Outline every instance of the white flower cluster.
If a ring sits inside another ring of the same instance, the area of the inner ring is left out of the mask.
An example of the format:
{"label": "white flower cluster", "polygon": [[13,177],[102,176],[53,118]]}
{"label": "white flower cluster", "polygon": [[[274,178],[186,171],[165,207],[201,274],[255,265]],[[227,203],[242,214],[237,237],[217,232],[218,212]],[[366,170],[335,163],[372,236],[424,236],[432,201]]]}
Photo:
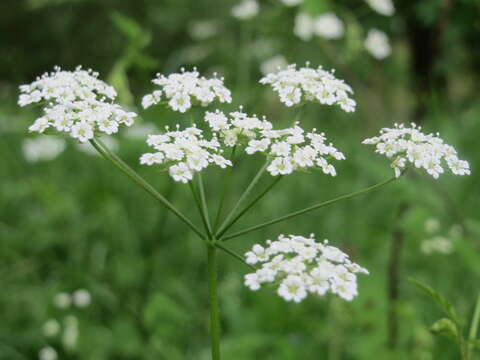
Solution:
{"label": "white flower cluster", "polygon": [[186,183],[193,179],[194,173],[202,170],[213,164],[224,168],[232,165],[231,161],[224,158],[221,154],[220,144],[215,136],[210,140],[203,139],[203,131],[193,126],[180,131],[177,124],[177,131],[168,131],[168,127],[166,127],[166,132],[159,135],[149,135],[146,143],[158,151],[154,153],[145,153],[140,158],[140,163],[147,165],[162,164],[169,168],[169,174],[175,181]]}
{"label": "white flower cluster", "polygon": [[208,79],[200,76],[195,67],[193,71],[185,71],[183,67],[180,73],[175,73],[165,76],[158,73],[156,78],[151,81],[162,89],[156,90],[152,93],[144,96],[142,100],[142,105],[145,109],[162,101],[162,97],[165,96],[168,105],[172,110],[184,113],[197,103],[203,106],[206,106],[211,103],[217,98],[222,103],[231,103],[231,92],[223,85],[223,78],[217,78],[215,73],[213,78]]}
{"label": "white flower cluster", "polygon": [[104,82],[98,79],[98,73],[77,67],[75,71],[64,71],[57,67],[54,72],[45,74],[30,84],[20,86],[21,94],[17,103],[21,106],[44,101],[46,103],[43,116],[35,120],[34,124],[29,127],[29,131],[42,133],[51,126],[60,132],[66,133],[84,143],[93,138],[96,130],[107,134],[117,133],[120,125],[132,126],[135,113],[126,111],[112,101],[116,98],[115,90]]}
{"label": "white flower cluster", "polygon": [[245,254],[247,263],[252,264],[262,264],[256,272],[245,275],[245,285],[253,291],[260,289],[263,284],[276,284],[278,295],[287,301],[301,302],[310,293],[322,296],[330,292],[337,295],[346,300],[351,301],[357,294],[357,273],[369,274],[367,270],[350,261],[348,255],[337,248],[329,245],[327,239],[322,243],[316,242],[312,234],[309,238],[296,235],[280,235],[276,241],[268,240],[266,248],[256,243],[251,250]]}
{"label": "white flower cluster", "polygon": [[377,29],[370,29],[367,34],[367,37],[364,42],[364,45],[368,52],[374,57],[380,60],[384,59],[390,55],[392,50],[389,41],[388,36],[383,32]]}
{"label": "white flower cluster", "polygon": [[337,104],[346,112],[355,112],[356,102],[348,96],[353,92],[352,88],[342,80],[338,79],[334,76],[334,71],[326,71],[320,66],[316,69],[305,67],[297,69],[295,64],[291,64],[285,69],[275,73],[271,73],[261,79],[259,83],[266,84],[270,84],[275,92],[279,95],[281,102],[290,107],[300,103],[305,100],[310,102],[315,100],[323,104],[331,105]]}
{"label": "white flower cluster", "polygon": [[345,34],[345,28],[341,19],[336,16],[334,12],[326,12],[313,18],[309,13],[299,12],[295,18],[294,33],[295,35],[304,41],[308,41],[315,35],[328,40],[340,39]]}
{"label": "white flower cluster", "polygon": [[378,13],[385,16],[390,16],[394,15],[395,11],[395,8],[393,3],[392,0],[366,0],[366,1],[371,8]]}
{"label": "white flower cluster", "polygon": [[395,172],[395,176],[399,177],[403,169],[405,169],[408,163],[412,164],[417,168],[423,168],[432,176],[436,179],[444,172],[442,165],[442,158],[454,175],[470,175],[470,169],[467,161],[461,160],[457,157],[457,152],[452,146],[445,144],[441,138],[433,134],[425,134],[421,132],[421,128],[412,123],[410,128],[403,125],[394,124],[394,128],[383,128],[380,132],[380,136],[366,139],[361,143],[371,145],[376,145],[376,152],[387,156],[394,159],[391,165]]}
{"label": "white flower cluster", "polygon": [[253,18],[258,15],[259,11],[259,5],[257,1],[255,0],[241,0],[240,2],[231,9],[231,15],[236,18],[240,20],[248,20]]}
{"label": "white flower cluster", "polygon": [[207,112],[204,119],[225,145],[231,147],[237,145],[246,144],[245,152],[250,155],[259,152],[267,156],[271,161],[266,170],[273,176],[290,174],[295,170],[313,167],[320,167],[325,174],[336,175],[336,169],[327,161],[331,158],[342,161],[346,157],[332,145],[325,143],[326,138],[324,133],[316,133],[315,129],[307,133],[296,123],[293,127],[274,131],[272,124],[264,118],[260,119],[255,116],[251,117],[241,111],[231,112],[229,117],[217,110],[216,112]]}

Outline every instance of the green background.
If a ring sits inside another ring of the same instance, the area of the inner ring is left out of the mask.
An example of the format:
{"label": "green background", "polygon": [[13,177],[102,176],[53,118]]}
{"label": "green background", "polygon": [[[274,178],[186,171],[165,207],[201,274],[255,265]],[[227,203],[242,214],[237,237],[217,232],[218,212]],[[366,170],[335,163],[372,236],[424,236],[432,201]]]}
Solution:
{"label": "green background", "polygon": [[[387,160],[359,142],[393,123],[416,121],[428,132],[438,132],[471,164],[472,176],[460,178],[446,173],[437,181],[416,171],[379,191],[341,203],[234,240],[229,245],[239,253],[278,234],[316,234],[319,240],[326,238],[351,255],[352,259],[370,270],[371,275],[359,277],[359,296],[351,303],[334,298],[310,298],[299,305],[282,301],[270,288],[253,293],[243,286],[243,276],[249,268],[222,253],[220,261],[220,298],[223,340],[222,347],[224,359],[329,359],[459,359],[455,343],[431,333],[428,327],[442,315],[440,309],[407,279],[412,277],[425,281],[451,300],[468,326],[478,293],[480,271],[479,163],[480,104],[478,100],[480,51],[480,2],[471,0],[445,1],[436,0],[398,1],[394,17],[379,16],[361,1],[305,1],[305,10],[314,13],[332,9],[346,24],[346,37],[332,42],[316,38],[304,43],[292,34],[296,8],[283,7],[279,0],[261,1],[261,15],[244,23],[229,16],[233,1],[187,0],[2,0],[0,8],[0,360],[37,359],[39,349],[49,344],[57,349],[61,359],[209,359],[208,306],[204,244],[105,160],[77,150],[72,139],[63,153],[53,161],[27,162],[21,150],[24,139],[36,137],[25,130],[40,113],[39,108],[17,108],[18,86],[59,65],[68,70],[80,64],[95,69],[120,92],[120,101],[139,113],[139,123],[153,123],[158,127],[189,121],[184,116],[159,107],[145,111],[139,105],[143,95],[153,90],[150,80],[158,72],[166,74],[195,66],[203,73],[220,72],[233,93],[234,103],[220,107],[227,112],[244,103],[246,111],[265,115],[278,126],[288,126],[296,111],[283,106],[269,89],[258,84],[260,63],[277,54],[283,54],[289,62],[332,68],[354,88],[358,109],[354,114],[312,103],[306,106],[301,124],[321,129],[348,159],[336,164],[338,176],[333,179],[316,172],[294,174],[281,181],[259,206],[236,226],[236,230],[375,183],[393,176]],[[149,150],[143,139],[132,139],[120,134],[118,154],[199,224],[187,186],[173,182],[166,173],[138,165],[138,156]],[[50,318],[61,320],[70,313],[79,318],[79,340],[75,351],[64,351],[59,340],[44,338],[41,326]],[[388,33],[393,47],[392,56],[383,61],[374,60],[363,48],[365,33],[374,26]],[[436,234],[451,238],[454,250],[451,255],[421,253],[421,241],[432,236],[425,231],[425,221],[435,217],[441,224]],[[58,310],[51,302],[57,292],[70,292],[83,287],[91,291],[92,303],[87,309]],[[239,161],[229,205],[238,197],[262,163],[260,158]],[[218,32],[206,40],[197,40],[191,29],[195,20],[215,20]],[[206,171],[207,197],[213,205],[218,199],[220,170]]]}

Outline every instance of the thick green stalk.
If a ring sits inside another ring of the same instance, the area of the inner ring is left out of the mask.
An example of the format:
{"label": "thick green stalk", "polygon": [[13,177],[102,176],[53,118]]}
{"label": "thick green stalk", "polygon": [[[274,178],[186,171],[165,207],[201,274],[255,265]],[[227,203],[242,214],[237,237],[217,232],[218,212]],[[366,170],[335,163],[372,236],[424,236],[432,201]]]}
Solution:
{"label": "thick green stalk", "polygon": [[231,221],[225,227],[222,231],[217,234],[217,237],[220,238],[224,234],[246,213],[260,200],[283,178],[283,176],[281,175],[276,177],[274,181],[263,191],[248,205]]}
{"label": "thick green stalk", "polygon": [[175,215],[202,239],[205,239],[205,235],[184,215],[172,204],[164,197],[159,193],[146,181],[137,173],[132,169],[116,155],[113,153],[97,139],[89,140],[92,145],[103,157],[111,162],[137,184]]}
{"label": "thick green stalk", "polygon": [[211,348],[212,360],[220,360],[220,320],[218,303],[217,282],[217,257],[216,248],[211,245],[207,245],[207,258],[208,280],[210,307],[210,328]]}
{"label": "thick green stalk", "polygon": [[299,210],[283,216],[266,222],[237,232],[222,238],[223,241],[229,240],[253,231],[261,229],[279,222],[281,222],[292,218],[315,210],[332,204],[342,200],[344,200],[358,196],[369,192],[379,188],[392,182],[398,178],[392,178],[361,190],[344,195],[338,197],[327,201],[316,204],[301,210]]}
{"label": "thick green stalk", "polygon": [[239,199],[232,210],[230,211],[225,220],[224,220],[216,234],[216,238],[219,238],[218,234],[224,233],[224,230],[230,222],[232,217],[243,202],[248,196],[263,174],[268,166],[269,162],[267,161],[261,168],[257,173]]}

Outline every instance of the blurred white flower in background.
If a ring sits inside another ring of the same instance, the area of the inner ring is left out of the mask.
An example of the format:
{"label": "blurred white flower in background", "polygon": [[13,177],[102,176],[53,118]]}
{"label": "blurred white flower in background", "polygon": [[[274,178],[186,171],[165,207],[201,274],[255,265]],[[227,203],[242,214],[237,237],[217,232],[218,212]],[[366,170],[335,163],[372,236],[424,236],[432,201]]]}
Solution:
{"label": "blurred white flower in background", "polygon": [[219,30],[219,25],[217,21],[213,20],[200,20],[196,21],[192,21],[188,27],[188,31],[191,38],[195,40],[205,40],[217,34]]}
{"label": "blurred white flower in background", "polygon": [[364,43],[364,45],[368,52],[374,57],[381,60],[387,57],[391,54],[391,48],[388,37],[385,33],[377,29],[370,29],[368,32],[367,37]]}
{"label": "blurred white flower in background", "polygon": [[451,240],[445,237],[441,236],[436,236],[432,238],[424,240],[421,244],[421,250],[423,254],[430,255],[436,253],[443,254],[447,255],[453,253],[453,245]]}
{"label": "blurred white flower in background", "polygon": [[67,293],[62,292],[56,294],[53,299],[53,303],[57,308],[64,309],[69,308],[72,302],[71,296]]}
{"label": "blurred white flower in background", "polygon": [[39,352],[39,360],[57,360],[58,358],[57,351],[56,353],[55,349],[49,346],[42,348]]}
{"label": "blurred white flower in background", "polygon": [[426,232],[430,234],[432,234],[438,232],[440,229],[440,223],[438,219],[434,218],[430,218],[425,221],[424,227]]}
{"label": "blurred white flower in background", "polygon": [[45,161],[52,160],[64,151],[65,147],[65,140],[53,137],[52,135],[47,137],[40,137],[28,139],[24,140],[22,144],[22,149],[25,159],[29,162]]}
{"label": "blurred white flower in background", "polygon": [[300,4],[303,3],[303,0],[280,0],[284,5],[292,7]]}
{"label": "blurred white flower in background", "polygon": [[313,32],[318,36],[327,39],[338,39],[343,36],[345,31],[343,23],[333,12],[327,12],[323,14],[315,17],[313,24]]}
{"label": "blurred white flower in background", "polygon": [[72,315],[67,315],[64,320],[64,330],[62,338],[62,342],[64,347],[68,350],[72,350],[76,348],[79,333],[78,324],[78,319]]}
{"label": "blurred white flower in background", "polygon": [[133,126],[127,129],[124,133],[125,137],[130,139],[139,140],[143,140],[150,134],[159,132],[158,128],[152,123],[147,123],[143,122],[141,123],[137,123]]}
{"label": "blurred white flower in background", "polygon": [[262,74],[266,75],[273,72],[277,71],[282,68],[288,67],[288,63],[283,55],[277,55],[268,59],[261,63],[260,68]]}
{"label": "blurred white flower in background", "polygon": [[88,290],[84,289],[78,289],[72,294],[73,302],[74,305],[80,308],[88,307],[90,305],[91,301],[91,296]]}
{"label": "blurred white flower in background", "polygon": [[231,9],[231,15],[236,18],[242,20],[248,20],[254,17],[258,14],[259,10],[259,6],[257,1],[253,0],[242,0],[242,1]]}
{"label": "blurred white flower in background", "polygon": [[295,16],[294,34],[302,40],[307,41],[311,39],[313,35],[313,17],[306,13],[300,12]]}
{"label": "blurred white flower in background", "polygon": [[[75,145],[77,149],[85,153],[86,154],[94,156],[101,156],[95,148],[89,143],[77,143]],[[118,151],[119,145],[119,141],[112,137],[105,137],[105,136],[101,138],[101,140],[110,150],[114,151]]]}
{"label": "blurred white flower in background", "polygon": [[58,321],[54,319],[48,319],[44,324],[42,330],[43,330],[43,334],[47,337],[52,337],[57,336],[60,330],[60,325]]}
{"label": "blurred white flower in background", "polygon": [[388,16],[392,16],[395,12],[395,8],[393,3],[392,0],[366,0],[366,1],[371,8],[378,13],[382,15]]}

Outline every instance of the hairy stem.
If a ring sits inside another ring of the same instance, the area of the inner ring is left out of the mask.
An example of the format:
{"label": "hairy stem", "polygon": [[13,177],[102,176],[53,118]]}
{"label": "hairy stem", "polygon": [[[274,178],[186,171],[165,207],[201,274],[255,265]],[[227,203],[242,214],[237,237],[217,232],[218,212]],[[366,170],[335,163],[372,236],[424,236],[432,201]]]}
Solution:
{"label": "hairy stem", "polygon": [[217,282],[217,257],[216,248],[211,245],[207,245],[207,258],[208,280],[210,307],[210,328],[211,348],[212,360],[220,360],[220,320],[218,303]]}
{"label": "hairy stem", "polygon": [[102,144],[100,140],[94,138],[89,141],[94,148],[106,159],[111,162],[138,185],[170,211],[184,223],[201,238],[205,240],[205,235],[184,215],[162,195],[158,192],[145,180],[136,172],[131,168],[121,159],[115,154],[109,150],[106,146]]}
{"label": "hairy stem", "polygon": [[249,228],[245,229],[224,237],[220,240],[226,241],[232,239],[250,232],[258,230],[269,226],[304,214],[329,205],[333,204],[337,202],[355,197],[369,192],[375,190],[396,180],[397,178],[393,177],[393,178],[387,180],[376,184],[366,188],[344,195],[338,197],[327,201],[316,204],[301,210],[296,211],[286,215],[280,217]]}

